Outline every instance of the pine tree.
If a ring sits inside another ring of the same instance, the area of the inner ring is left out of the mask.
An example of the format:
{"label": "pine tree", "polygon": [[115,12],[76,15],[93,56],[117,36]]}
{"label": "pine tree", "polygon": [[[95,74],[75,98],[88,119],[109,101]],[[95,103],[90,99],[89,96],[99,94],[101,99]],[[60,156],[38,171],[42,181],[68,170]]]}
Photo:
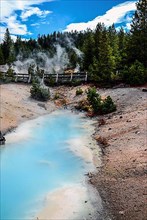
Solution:
{"label": "pine tree", "polygon": [[16,57],[20,52],[21,50],[22,52],[22,44],[23,44],[20,36],[17,36],[17,37],[16,41],[14,45],[15,49],[15,51]]}
{"label": "pine tree", "polygon": [[84,53],[84,57],[83,62],[84,69],[88,70],[89,66],[92,64],[94,56],[94,42],[93,33],[91,32],[89,32],[84,42],[83,49],[82,49]]}
{"label": "pine tree", "polygon": [[90,59],[89,71],[90,79],[93,81],[100,82],[98,83],[104,82],[109,83],[111,80],[111,75],[115,69],[115,56],[113,56],[113,50],[111,46],[110,45],[109,33],[104,24],[98,23],[98,24],[94,33],[94,38],[93,47],[91,44],[91,48],[95,47],[94,48],[94,52],[92,58],[92,63]]}
{"label": "pine tree", "polygon": [[106,29],[106,27],[102,32],[102,37],[99,42],[99,51],[98,66],[99,72],[98,74],[101,79],[102,82],[107,82],[108,84],[111,80],[111,74],[113,73],[115,66],[115,62],[114,58],[112,54],[112,48],[110,46],[109,42],[108,33]]}
{"label": "pine tree", "polygon": [[3,52],[0,44],[0,65],[3,65],[4,63],[4,59]]}
{"label": "pine tree", "polygon": [[99,74],[100,72],[98,60],[97,60],[95,56],[93,59],[93,61],[89,66],[88,71],[89,75],[88,79],[89,77],[89,80],[97,82],[100,82],[101,80],[101,75]]}
{"label": "pine tree", "polygon": [[129,45],[129,61],[133,63],[136,59],[137,60],[143,63],[146,68],[147,66],[147,27],[147,0],[140,0],[136,3],[137,9],[135,12],[131,26],[131,33]]}
{"label": "pine tree", "polygon": [[128,37],[123,28],[121,28],[118,33],[118,44],[119,58],[120,58],[119,62],[119,66],[118,70],[122,70],[125,64],[126,64],[127,54],[127,49],[126,51]]}
{"label": "pine tree", "polygon": [[8,63],[9,64],[13,62],[15,58],[14,57],[14,44],[11,38],[10,33],[7,27],[6,32],[4,36],[4,41],[2,45],[2,49],[4,57],[5,64],[6,63]]}
{"label": "pine tree", "polygon": [[105,29],[105,28],[104,24],[98,23],[96,27],[96,29],[94,35],[95,45],[94,46],[95,50],[95,54],[94,54],[97,60],[99,60],[99,58],[100,54],[99,56],[100,50],[100,44],[102,40],[103,37],[102,34]]}
{"label": "pine tree", "polygon": [[116,64],[114,64],[117,71],[119,68],[120,61],[121,57],[120,59],[119,48],[119,40],[117,32],[115,28],[114,24],[108,28],[108,33],[109,41],[110,47],[111,45],[113,59],[115,63]]}

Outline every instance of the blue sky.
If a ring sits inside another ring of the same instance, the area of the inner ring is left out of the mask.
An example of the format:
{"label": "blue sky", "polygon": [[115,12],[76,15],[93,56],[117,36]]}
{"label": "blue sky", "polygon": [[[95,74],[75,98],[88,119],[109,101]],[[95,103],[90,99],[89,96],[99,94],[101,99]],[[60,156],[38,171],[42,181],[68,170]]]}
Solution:
{"label": "blue sky", "polygon": [[36,38],[40,34],[46,34],[51,33],[54,31],[68,31],[75,30],[80,31],[85,30],[88,28],[94,29],[98,22],[104,22],[106,26],[108,26],[115,22],[116,27],[118,28],[122,26],[127,30],[129,30],[133,12],[136,8],[135,4],[136,0],[129,1],[121,0],[1,0],[0,3],[1,18],[0,33],[1,34],[0,39],[2,40],[4,34],[7,27],[8,27],[14,39],[18,35],[22,36],[22,38]]}

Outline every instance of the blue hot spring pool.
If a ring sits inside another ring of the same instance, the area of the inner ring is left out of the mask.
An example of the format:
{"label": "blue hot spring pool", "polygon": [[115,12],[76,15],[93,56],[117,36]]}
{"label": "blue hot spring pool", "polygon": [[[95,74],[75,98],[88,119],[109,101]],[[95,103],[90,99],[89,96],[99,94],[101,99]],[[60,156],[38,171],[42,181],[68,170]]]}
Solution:
{"label": "blue hot spring pool", "polygon": [[91,165],[87,163],[82,159],[75,155],[68,147],[68,140],[75,138],[82,138],[86,133],[86,129],[82,128],[84,121],[80,116],[71,113],[67,111],[58,111],[51,114],[25,123],[16,129],[16,131],[11,133],[11,141],[7,141],[6,145],[0,148],[0,215],[0,220],[14,220],[27,219],[30,217],[34,217],[40,211],[44,204],[44,199],[47,193],[52,191],[67,184],[79,183],[84,178],[84,174]]}

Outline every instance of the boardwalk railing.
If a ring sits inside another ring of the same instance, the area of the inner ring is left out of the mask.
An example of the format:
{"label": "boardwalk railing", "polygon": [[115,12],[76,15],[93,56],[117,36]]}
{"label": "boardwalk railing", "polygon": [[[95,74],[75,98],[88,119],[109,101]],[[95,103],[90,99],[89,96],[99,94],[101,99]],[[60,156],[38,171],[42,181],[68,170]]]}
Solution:
{"label": "boardwalk railing", "polygon": [[[77,80],[82,82],[87,81],[87,72],[76,72],[78,73],[62,74],[43,74],[42,78],[43,82],[45,80],[53,80],[57,83],[60,82],[64,83],[65,82],[70,82],[74,80]],[[15,73],[13,77],[11,78],[13,78],[15,82],[25,82],[30,83],[33,76],[29,75],[31,74],[21,73]],[[11,77],[5,72],[1,72],[1,74],[3,77],[4,78]]]}

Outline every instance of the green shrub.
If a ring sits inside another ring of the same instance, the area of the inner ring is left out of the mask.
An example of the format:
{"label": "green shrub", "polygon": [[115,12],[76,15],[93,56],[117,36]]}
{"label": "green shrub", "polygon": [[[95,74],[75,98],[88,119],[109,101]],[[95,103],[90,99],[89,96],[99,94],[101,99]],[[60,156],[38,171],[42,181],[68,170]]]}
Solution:
{"label": "green shrub", "polygon": [[91,105],[94,112],[97,113],[101,111],[101,98],[99,94],[97,92],[95,87],[91,87],[93,88],[89,88],[87,92],[87,98],[90,104]]}
{"label": "green shrub", "polygon": [[47,89],[43,87],[40,86],[39,83],[33,82],[31,89],[30,88],[31,97],[37,100],[42,101],[47,101],[50,97],[50,93],[49,89]]}
{"label": "green shrub", "polygon": [[79,86],[81,83],[81,81],[77,79],[75,79],[71,81],[70,84],[72,86]]}
{"label": "green shrub", "polygon": [[4,80],[5,83],[9,83],[15,81],[15,75],[14,71],[11,67],[10,65],[8,69],[9,70],[7,70],[5,79]]}
{"label": "green shrub", "polygon": [[116,106],[113,102],[113,101],[109,95],[104,101],[102,100],[100,95],[97,92],[95,87],[91,88],[89,88],[87,92],[87,99],[92,107],[94,113],[99,114],[105,114],[110,113],[116,110]]}
{"label": "green shrub", "polygon": [[14,70],[10,67],[9,67],[6,74],[9,76],[7,77],[14,77]]}
{"label": "green shrub", "polygon": [[52,76],[47,77],[49,78],[44,79],[44,81],[45,85],[53,87],[54,85],[55,87],[56,81]]}
{"label": "green shrub", "polygon": [[116,106],[113,101],[111,97],[109,96],[103,101],[102,105],[102,109],[101,110],[102,114],[105,114],[110,113],[116,110]]}
{"label": "green shrub", "polygon": [[76,96],[79,95],[83,94],[83,90],[80,88],[79,87],[76,91]]}
{"label": "green shrub", "polygon": [[0,74],[0,80],[3,81],[4,81],[5,77],[5,76],[1,71]]}

